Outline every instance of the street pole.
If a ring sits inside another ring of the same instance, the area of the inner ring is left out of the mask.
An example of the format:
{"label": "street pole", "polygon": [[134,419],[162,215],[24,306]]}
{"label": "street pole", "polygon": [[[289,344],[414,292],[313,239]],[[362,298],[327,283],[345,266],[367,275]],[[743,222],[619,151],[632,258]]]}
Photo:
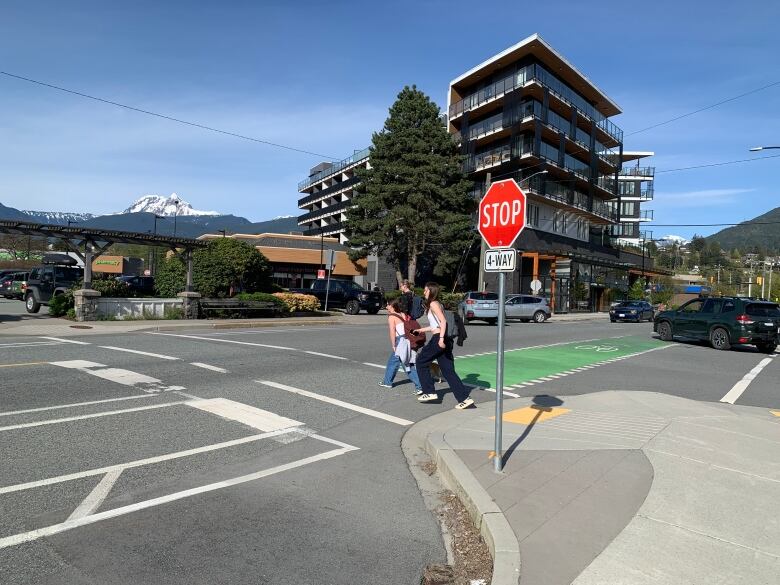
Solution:
{"label": "street pole", "polygon": [[494,470],[500,473],[503,468],[502,439],[503,399],[504,357],[505,296],[505,286],[506,274],[501,271],[498,276],[498,294],[499,298],[497,348],[496,391],[495,422]]}
{"label": "street pole", "polygon": [[[484,259],[487,248],[484,238],[480,238],[480,253],[479,268],[478,287],[478,291],[484,291],[485,287],[485,282]],[[492,182],[492,175],[489,171],[486,176],[485,188],[487,192]],[[477,217],[477,224],[481,220]]]}
{"label": "street pole", "polygon": [[324,232],[321,232],[321,269],[324,269],[324,255],[323,257],[324,251]]}

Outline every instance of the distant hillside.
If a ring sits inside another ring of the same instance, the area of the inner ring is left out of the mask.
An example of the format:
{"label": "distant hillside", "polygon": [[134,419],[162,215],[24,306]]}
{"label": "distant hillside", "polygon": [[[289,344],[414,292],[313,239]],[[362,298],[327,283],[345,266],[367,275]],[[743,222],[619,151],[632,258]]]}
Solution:
{"label": "distant hillside", "polygon": [[[136,232],[153,232],[155,228],[154,214],[146,212],[111,214],[100,216],[91,216],[87,214],[76,214],[49,212],[26,212],[0,204],[0,219],[19,220],[34,223],[47,223],[65,225],[70,218],[73,227],[84,227]],[[175,223],[177,236],[196,237],[208,233],[218,233],[220,229],[230,233],[261,233],[265,232],[284,233],[300,230],[295,217],[283,217],[261,222],[252,222],[245,218],[232,215],[192,215],[177,217]],[[156,232],[162,235],[172,235],[174,231],[174,218],[157,219]]]}
{"label": "distant hillside", "polygon": [[[727,228],[707,237],[707,241],[716,241],[724,249],[732,249],[737,248],[741,250],[751,247],[759,246],[769,250],[780,250],[780,206],[762,215],[736,226]],[[775,222],[775,225],[749,225],[754,222],[759,223]]]}

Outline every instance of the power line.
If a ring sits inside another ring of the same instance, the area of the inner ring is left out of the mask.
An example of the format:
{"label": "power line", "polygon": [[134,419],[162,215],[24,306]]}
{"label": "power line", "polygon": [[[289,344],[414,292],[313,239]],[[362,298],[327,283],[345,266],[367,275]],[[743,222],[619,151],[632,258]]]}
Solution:
{"label": "power line", "polygon": [[720,101],[715,103],[675,117],[665,121],[657,123],[642,129],[625,134],[625,136],[629,136],[644,132],[648,130],[662,126],[713,108],[718,106],[764,90],[775,86],[780,85],[780,81],[776,81],[766,85],[749,91]]}
{"label": "power line", "polygon": [[661,173],[666,173],[710,167],[722,166],[760,160],[780,157],[780,155],[769,155],[769,156],[749,158],[747,159],[741,159],[729,161],[684,167],[674,169],[656,170],[656,174]]}
{"label": "power line", "polygon": [[660,224],[652,223],[652,228],[659,227],[731,227],[736,226],[759,225],[776,225],[780,224],[780,221],[768,222],[761,222],[745,221],[747,222],[733,223],[724,223],[702,224]]}
{"label": "power line", "polygon": [[0,71],[2,75],[34,84],[92,100],[163,119],[185,125],[266,145],[327,159],[337,160],[339,158],[277,143],[232,132],[205,125],[142,109],[84,93],[25,77],[2,71]]}

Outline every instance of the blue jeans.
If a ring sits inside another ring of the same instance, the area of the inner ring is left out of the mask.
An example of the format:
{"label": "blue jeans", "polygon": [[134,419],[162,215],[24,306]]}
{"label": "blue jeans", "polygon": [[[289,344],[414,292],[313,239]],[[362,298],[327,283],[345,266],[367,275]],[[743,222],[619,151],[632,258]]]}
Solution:
{"label": "blue jeans", "polygon": [[[383,383],[387,385],[392,385],[394,379],[398,369],[402,364],[400,358],[395,353],[391,353],[388,359]],[[414,383],[416,389],[421,389],[421,384],[414,364],[410,364],[410,370],[408,374],[409,379]],[[399,342],[399,338],[397,336],[395,345],[397,346]]]}

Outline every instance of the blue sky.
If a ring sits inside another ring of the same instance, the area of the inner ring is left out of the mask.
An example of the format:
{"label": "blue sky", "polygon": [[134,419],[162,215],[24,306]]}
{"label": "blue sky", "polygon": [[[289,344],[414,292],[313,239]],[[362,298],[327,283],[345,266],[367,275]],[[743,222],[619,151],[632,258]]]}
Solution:
{"label": "blue sky", "polygon": [[[381,128],[389,106],[404,84],[416,84],[444,108],[449,80],[536,31],[543,36],[620,105],[624,113],[613,119],[627,133],[779,80],[777,29],[780,4],[764,0],[691,2],[515,2],[408,1],[377,3],[330,1],[69,2],[5,0],[0,28],[0,69],[157,112],[339,158],[369,144],[371,133]],[[103,213],[121,210],[140,195],[177,193],[198,208],[242,215],[256,221],[297,213],[297,183],[322,159],[191,128],[0,76],[0,203],[18,208]],[[660,170],[759,156],[747,152],[752,145],[780,144],[780,85],[677,122],[625,138],[625,149],[656,151],[652,163]],[[752,163],[656,175],[654,210],[657,224],[732,222],[748,219],[780,205],[777,188],[780,158]],[[655,235],[713,233],[717,228],[651,227]]]}

